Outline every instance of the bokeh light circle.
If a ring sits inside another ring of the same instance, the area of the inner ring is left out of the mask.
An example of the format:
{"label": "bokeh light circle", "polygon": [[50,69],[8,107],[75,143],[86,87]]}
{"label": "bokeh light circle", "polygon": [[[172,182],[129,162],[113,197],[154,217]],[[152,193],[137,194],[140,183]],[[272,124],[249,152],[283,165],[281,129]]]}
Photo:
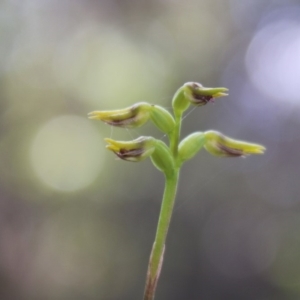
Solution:
{"label": "bokeh light circle", "polygon": [[249,46],[246,56],[246,65],[249,76],[256,87],[271,99],[276,100],[284,105],[290,104],[291,108],[295,105],[300,105],[299,97],[300,91],[299,79],[300,77],[300,23],[293,20],[280,20],[271,23],[262,28],[253,38]]}
{"label": "bokeh light circle", "polygon": [[53,119],[46,123],[38,132],[33,141],[30,154],[33,167],[40,180],[41,180],[49,186],[55,189],[63,191],[72,191],[81,189],[87,186],[93,182],[99,173],[103,164],[104,158],[103,146],[99,134],[90,121],[78,116],[72,115],[65,115]]}

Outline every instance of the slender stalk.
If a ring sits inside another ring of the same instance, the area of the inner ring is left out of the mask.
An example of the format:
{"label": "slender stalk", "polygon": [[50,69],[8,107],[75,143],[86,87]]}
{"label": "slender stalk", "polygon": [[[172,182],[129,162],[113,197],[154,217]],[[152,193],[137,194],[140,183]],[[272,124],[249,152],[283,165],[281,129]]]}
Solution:
{"label": "slender stalk", "polygon": [[162,204],[156,233],[155,239],[152,250],[149,263],[147,277],[146,285],[144,295],[144,300],[153,300],[155,294],[156,288],[162,265],[165,245],[166,238],[173,210],[177,188],[177,186],[179,175],[179,170],[176,169],[172,175],[166,176],[165,187]]}
{"label": "slender stalk", "polygon": [[182,115],[180,114],[176,115],[175,116],[175,128],[171,136],[170,141],[170,148],[173,155],[174,159],[176,159],[178,152],[178,146],[180,137],[181,125]]}
{"label": "slender stalk", "polygon": [[165,187],[158,223],[156,234],[150,257],[148,268],[146,284],[144,295],[144,300],[153,300],[155,293],[162,266],[165,247],[165,243],[170,223],[174,205],[176,194],[179,176],[179,169],[177,166],[176,159],[178,152],[178,147],[180,136],[181,124],[181,120],[182,114],[177,114],[179,115],[175,115],[175,127],[170,137],[170,147],[175,163],[175,167],[172,173],[165,174]]}

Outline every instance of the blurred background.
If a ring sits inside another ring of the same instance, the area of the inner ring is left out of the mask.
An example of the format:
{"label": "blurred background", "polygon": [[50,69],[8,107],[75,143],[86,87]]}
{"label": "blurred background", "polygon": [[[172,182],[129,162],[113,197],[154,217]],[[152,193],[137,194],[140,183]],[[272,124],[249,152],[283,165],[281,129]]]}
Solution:
{"label": "blurred background", "polygon": [[264,144],[268,149],[265,155],[239,159],[222,159],[213,157],[204,151],[183,167],[176,205],[168,238],[164,265],[157,292],[157,299],[190,300],[300,300],[300,4],[298,0],[184,0],[1,0],[0,8],[0,300],[68,300],[119,300],[142,299],[148,260],[154,237],[164,184],[163,176],[147,161],[137,164],[116,160],[113,154],[105,150],[104,136],[127,141],[145,134],[166,140],[151,123],[137,130],[115,129],[100,122],[87,120],[89,111],[122,108],[143,100],[160,105],[171,111],[171,99],[176,90],[186,81],[197,81],[206,86],[224,86],[230,89],[230,96],[189,112],[183,122],[183,136],[198,130],[215,129],[235,138]]}

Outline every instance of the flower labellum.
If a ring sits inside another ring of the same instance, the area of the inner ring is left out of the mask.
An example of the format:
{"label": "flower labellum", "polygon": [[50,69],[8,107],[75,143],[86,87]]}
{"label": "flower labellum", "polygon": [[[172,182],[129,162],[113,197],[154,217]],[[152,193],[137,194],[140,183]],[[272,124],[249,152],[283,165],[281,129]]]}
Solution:
{"label": "flower labellum", "polygon": [[151,137],[146,137],[142,136],[132,141],[116,141],[112,139],[106,138],[105,141],[109,144],[105,147],[115,153],[121,159],[133,162],[138,162],[143,160],[150,156],[154,152],[155,148],[155,139]]}
{"label": "flower labellum", "polygon": [[211,154],[216,156],[225,157],[244,157],[248,155],[255,154],[263,154],[266,149],[264,146],[257,144],[250,143],[242,141],[235,140],[231,138],[225,136],[219,132],[215,131],[208,131],[204,133],[205,135],[205,142],[204,146],[207,151]]}
{"label": "flower labellum", "polygon": [[228,96],[227,91],[228,93],[228,89],[223,87],[214,88],[210,88],[204,87],[199,83],[193,82],[188,82],[184,84],[185,96],[191,103],[198,106],[202,106],[213,100],[213,99],[225,96]]}
{"label": "flower labellum", "polygon": [[110,125],[119,127],[130,128],[136,128],[141,126],[149,120],[150,116],[151,107],[153,107],[148,103],[144,102],[140,102],[126,108],[118,110],[104,111],[94,111],[88,114],[90,119],[100,120]]}

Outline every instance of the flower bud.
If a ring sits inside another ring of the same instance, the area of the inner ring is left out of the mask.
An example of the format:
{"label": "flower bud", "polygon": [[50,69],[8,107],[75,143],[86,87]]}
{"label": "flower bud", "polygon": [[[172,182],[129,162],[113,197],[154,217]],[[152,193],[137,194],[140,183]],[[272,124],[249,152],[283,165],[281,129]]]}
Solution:
{"label": "flower bud", "polygon": [[178,153],[179,159],[183,162],[190,159],[196,155],[198,153],[205,143],[205,134],[202,132],[196,132],[191,134],[181,141],[179,145]]}
{"label": "flower bud", "polygon": [[143,160],[148,157],[154,152],[155,148],[155,139],[151,137],[143,137],[143,136],[131,141],[117,141],[107,138],[104,140],[109,144],[105,147],[115,153],[121,159],[134,162],[138,162]]}
{"label": "flower bud", "polygon": [[209,153],[216,156],[225,157],[240,157],[240,156],[244,157],[248,155],[255,154],[263,154],[266,149],[264,146],[257,144],[250,143],[242,141],[235,140],[225,136],[217,131],[208,131],[204,133],[205,135],[205,143],[204,147]]}
{"label": "flower bud", "polygon": [[150,117],[153,122],[159,129],[165,133],[169,133],[173,130],[175,126],[175,122],[174,119],[170,113],[162,107],[157,105],[152,105],[150,113]]}
{"label": "flower bud", "polygon": [[171,153],[170,150],[165,143],[160,140],[155,140],[155,150],[151,155],[151,159],[156,168],[161,171],[165,173],[172,172],[174,169],[174,161]]}
{"label": "flower bud", "polygon": [[108,111],[94,111],[89,114],[89,118],[92,119],[100,120],[110,125],[115,126],[127,128],[134,128],[139,127],[146,123],[149,120],[150,116],[151,105],[145,102],[141,102],[133,105],[124,109]]}
{"label": "flower bud", "polygon": [[172,103],[173,108],[175,116],[176,115],[182,115],[184,111],[185,111],[189,108],[190,104],[190,101],[186,98],[185,93],[185,86],[183,85],[182,87],[177,90],[173,98]]}
{"label": "flower bud", "polygon": [[186,99],[190,101],[191,103],[195,105],[200,106],[204,105],[216,98],[224,96],[227,96],[228,89],[223,87],[215,88],[209,88],[203,87],[200,83],[192,82],[188,82],[184,84],[185,95]]}

